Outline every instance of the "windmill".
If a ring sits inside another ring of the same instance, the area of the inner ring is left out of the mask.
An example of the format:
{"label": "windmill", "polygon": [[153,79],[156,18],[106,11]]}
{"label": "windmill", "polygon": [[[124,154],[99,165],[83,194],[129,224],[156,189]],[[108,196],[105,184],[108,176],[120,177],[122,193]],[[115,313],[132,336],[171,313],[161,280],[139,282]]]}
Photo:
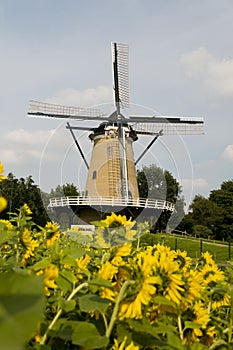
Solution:
{"label": "windmill", "polygon": [[[112,43],[113,82],[114,86],[114,110],[107,116],[97,109],[62,106],[31,100],[28,115],[40,117],[67,119],[66,127],[70,132],[88,170],[88,174],[84,194],[76,197],[51,198],[49,206],[58,212],[63,208],[71,208],[75,214],[87,223],[104,217],[113,211],[130,216],[136,219],[142,211],[146,211],[158,217],[162,211],[174,212],[174,204],[159,198],[140,198],[136,175],[136,165],[160,136],[165,135],[197,135],[203,133],[203,118],[187,117],[159,116],[155,115],[151,116],[124,115],[123,111],[129,108],[129,84],[128,45],[116,43]],[[84,153],[75,135],[75,130],[91,132],[89,136],[93,144],[92,154],[90,164],[88,164]],[[142,135],[152,136],[151,141],[135,161],[132,144]],[[75,120],[78,125],[70,125],[70,120]],[[84,121],[89,122],[88,126],[79,125]],[[94,121],[99,123],[98,127],[93,126]]]}

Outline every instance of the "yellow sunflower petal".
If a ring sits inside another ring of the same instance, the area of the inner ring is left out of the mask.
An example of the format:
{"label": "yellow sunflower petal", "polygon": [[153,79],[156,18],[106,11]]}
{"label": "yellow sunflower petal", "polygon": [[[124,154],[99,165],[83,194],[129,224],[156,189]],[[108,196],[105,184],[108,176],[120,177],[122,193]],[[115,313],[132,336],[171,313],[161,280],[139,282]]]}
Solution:
{"label": "yellow sunflower petal", "polygon": [[0,212],[6,209],[7,205],[7,202],[5,198],[4,197],[0,197]]}

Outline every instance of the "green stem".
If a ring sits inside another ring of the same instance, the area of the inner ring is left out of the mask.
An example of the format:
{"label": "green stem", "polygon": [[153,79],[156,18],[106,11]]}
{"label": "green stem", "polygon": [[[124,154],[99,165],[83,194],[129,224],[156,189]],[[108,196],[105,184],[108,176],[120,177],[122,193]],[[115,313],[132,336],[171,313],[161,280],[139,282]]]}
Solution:
{"label": "green stem", "polygon": [[140,234],[137,240],[137,251],[139,249],[140,245]]}
{"label": "green stem", "polygon": [[108,327],[108,326],[106,317],[104,313],[101,313],[102,316],[104,321],[105,327],[106,331]]}
{"label": "green stem", "polygon": [[233,324],[232,319],[233,314],[232,311],[232,304],[231,307],[230,317],[229,326],[228,339],[228,343],[231,344],[232,338],[232,328]]}
{"label": "green stem", "polygon": [[233,294],[232,285],[230,289],[231,295],[231,302],[230,313],[229,317],[230,315],[229,325],[228,340],[228,344],[231,344],[232,340],[232,336],[233,320]]}
{"label": "green stem", "polygon": [[16,261],[18,265],[20,255],[19,246],[20,240],[19,233],[21,232],[17,231],[17,236],[16,251]]}
{"label": "green stem", "polygon": [[119,309],[120,303],[124,297],[125,295],[125,293],[129,285],[135,283],[134,281],[125,281],[121,288],[121,289],[117,297],[116,301],[111,318],[109,324],[108,328],[106,330],[106,337],[110,337],[114,324],[116,320],[118,311]]}
{"label": "green stem", "polygon": [[210,301],[208,304],[208,314],[210,314],[211,310],[212,304]]}
{"label": "green stem", "polygon": [[183,341],[183,333],[181,320],[181,316],[179,314],[178,316],[178,327],[181,341]]}
{"label": "green stem", "polygon": [[[59,308],[55,316],[52,321],[49,325],[47,329],[40,342],[40,345],[45,345],[45,343],[47,339],[49,331],[51,330],[56,322],[60,316],[62,312],[62,310],[63,309]],[[83,283],[74,289],[67,299],[67,301],[71,300],[75,295],[76,294],[82,289],[86,287],[88,287],[88,283],[86,282],[84,283]]]}

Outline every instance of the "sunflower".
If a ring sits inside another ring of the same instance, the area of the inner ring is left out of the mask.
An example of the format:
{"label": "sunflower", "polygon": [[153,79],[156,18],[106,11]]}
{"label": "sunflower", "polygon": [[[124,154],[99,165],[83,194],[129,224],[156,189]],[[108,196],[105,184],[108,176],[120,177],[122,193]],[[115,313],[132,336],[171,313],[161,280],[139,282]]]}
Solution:
{"label": "sunflower", "polygon": [[105,248],[109,248],[115,246],[122,245],[125,241],[129,241],[133,240],[138,231],[132,229],[135,224],[134,220],[132,223],[131,219],[127,220],[126,216],[117,215],[113,212],[111,215],[106,217],[107,218],[98,222],[93,222],[93,224],[97,226],[96,233],[96,242],[100,247]]}
{"label": "sunflower", "polygon": [[11,231],[13,228],[14,227],[9,220],[1,219],[0,218],[0,223],[3,223],[8,231]]}
{"label": "sunflower", "polygon": [[22,234],[22,242],[24,246],[25,248],[26,246],[26,252],[24,253],[22,263],[25,264],[27,259],[30,257],[35,255],[34,252],[35,248],[39,246],[39,242],[38,242],[33,239],[32,239],[30,231],[26,228],[25,228]]}
{"label": "sunflower", "polygon": [[48,246],[52,246],[56,240],[58,240],[60,237],[59,225],[53,222],[47,222],[46,226],[45,224],[44,232],[46,240],[47,247]]}
{"label": "sunflower", "polygon": [[0,197],[0,212],[6,209],[7,205],[7,202],[5,198],[4,197]]}
{"label": "sunflower", "polygon": [[179,305],[182,297],[182,293],[184,292],[184,282],[182,278],[182,274],[179,271],[179,266],[178,262],[174,260],[175,252],[170,250],[170,248],[158,245],[158,249],[155,255],[155,259],[154,268],[157,275],[161,277],[162,283],[160,291],[163,295],[171,301]]}
{"label": "sunflower", "polygon": [[175,253],[175,255],[174,260],[178,262],[180,270],[186,271],[190,266],[192,261],[192,259],[191,258],[187,256],[187,252],[186,251],[182,251],[178,249]]}
{"label": "sunflower", "polygon": [[138,253],[135,259],[132,259],[133,273],[133,278],[135,282],[129,289],[128,287],[128,292],[125,301],[122,302],[120,309],[119,315],[119,319],[129,318],[133,318],[138,319],[142,318],[142,305],[148,305],[151,300],[156,293],[157,289],[157,285],[161,285],[161,280],[160,276],[154,276],[153,271],[154,257],[147,251]]}
{"label": "sunflower", "polygon": [[[0,174],[2,174],[4,171],[4,167],[2,163],[0,161]],[[7,178],[7,177],[3,175],[0,175],[0,181],[1,181]]]}
{"label": "sunflower", "polygon": [[210,317],[208,313],[208,311],[203,305],[201,301],[196,301],[198,302],[195,302],[191,309],[190,308],[189,312],[192,316],[192,322],[196,323],[199,327],[195,328],[191,329],[193,330],[187,329],[186,332],[186,340],[190,339],[190,337],[192,341],[198,341],[200,340],[198,339],[204,335],[204,331],[209,327],[207,327],[209,320],[210,322]]}
{"label": "sunflower", "polygon": [[156,291],[156,289],[155,284],[159,284],[161,279],[157,276],[152,276],[150,277],[146,277],[141,283],[141,284],[140,288],[136,297],[133,301],[123,302],[122,303],[120,309],[119,315],[119,319],[121,320],[125,318],[131,318],[138,319],[142,318],[142,304],[144,305],[148,305]]}
{"label": "sunflower", "polygon": [[[7,205],[7,202],[5,198],[4,197],[0,197],[0,212],[6,209]],[[0,174],[2,174],[4,172],[4,168],[2,163],[0,161]],[[3,175],[0,175],[0,181],[1,181],[7,178],[7,177]]]}
{"label": "sunflower", "polygon": [[80,258],[75,259],[76,262],[78,267],[78,272],[77,276],[78,278],[82,278],[82,275],[83,271],[88,271],[87,267],[90,261],[91,261],[91,257],[88,255],[86,254]]}
{"label": "sunflower", "polygon": [[222,286],[222,288],[215,288],[212,293],[211,298],[211,305],[212,309],[216,309],[219,308],[223,306],[227,306],[229,307],[231,303],[231,299],[229,294],[226,293],[226,287],[228,286],[224,285],[226,286]]}
{"label": "sunflower", "polygon": [[177,255],[175,251],[170,249],[170,247],[163,245],[162,245],[158,243],[159,244],[157,244],[153,247],[152,247],[158,257],[162,254],[166,254],[170,259],[175,259],[176,255]]}
{"label": "sunflower", "polygon": [[205,253],[204,251],[201,255],[201,259],[199,259],[205,263],[205,264],[210,265],[215,265],[215,263],[211,255],[207,250]]}
{"label": "sunflower", "polygon": [[139,350],[139,347],[134,345],[133,341],[127,346],[125,346],[126,340],[127,342],[127,337],[125,336],[122,342],[120,343],[122,344],[119,344],[117,339],[114,339],[114,344],[111,348],[110,350]]}
{"label": "sunflower", "polygon": [[118,269],[117,267],[116,267],[108,261],[106,261],[101,267],[99,271],[99,275],[102,279],[111,280],[112,280],[114,275],[117,273]]}
{"label": "sunflower", "polygon": [[213,264],[209,265],[208,264],[204,265],[200,271],[200,274],[203,281],[203,286],[206,287],[212,287],[216,286],[217,282],[224,281],[224,275],[223,271],[220,270],[217,265],[213,262]]}
{"label": "sunflower", "polygon": [[31,215],[32,213],[32,212],[27,204],[25,203],[22,207],[22,211],[27,215]]}
{"label": "sunflower", "polygon": [[[118,271],[118,267],[115,266],[108,261],[106,261],[101,267],[99,271],[99,277],[105,280],[107,280],[111,282],[113,287],[115,286],[116,282],[112,282],[117,273]],[[105,287],[101,287],[101,292],[100,294],[101,298],[105,298],[110,300],[113,301],[115,300],[117,292],[116,294],[116,290]]]}
{"label": "sunflower", "polygon": [[202,277],[199,272],[200,271],[194,270],[189,270],[191,271],[186,271],[184,272],[184,276],[183,278],[185,282],[184,289],[185,290],[183,294],[183,300],[185,300],[184,305],[187,303],[191,304],[195,299],[200,298],[201,294],[201,293],[203,290],[204,289],[202,283]]}
{"label": "sunflower", "polygon": [[122,257],[130,256],[131,251],[132,247],[132,245],[133,244],[129,243],[118,247],[119,248],[114,248],[116,249],[115,254],[112,260],[112,264],[117,266],[121,265],[123,261]]}
{"label": "sunflower", "polygon": [[[57,266],[53,264],[51,264],[45,268],[44,273],[45,278],[44,279],[44,289],[45,295],[49,296],[50,294],[50,290],[48,289],[57,289],[58,287],[55,282],[59,275],[59,270]],[[39,272],[38,274],[40,274]]]}
{"label": "sunflower", "polygon": [[132,222],[131,219],[131,217],[128,221],[125,215],[121,216],[122,215],[117,215],[114,213],[113,213],[109,216],[107,216],[105,220],[101,220],[100,223],[104,225],[103,226],[112,228],[116,227],[123,226],[127,227],[131,229],[135,224],[135,222]]}

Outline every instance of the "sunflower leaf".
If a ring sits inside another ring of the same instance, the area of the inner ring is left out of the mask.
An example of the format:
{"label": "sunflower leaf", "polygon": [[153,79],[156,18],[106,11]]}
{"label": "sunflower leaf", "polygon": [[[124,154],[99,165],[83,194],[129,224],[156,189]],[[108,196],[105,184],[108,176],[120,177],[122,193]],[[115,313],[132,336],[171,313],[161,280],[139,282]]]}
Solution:
{"label": "sunflower leaf", "polygon": [[89,349],[97,349],[106,347],[108,343],[108,338],[105,336],[101,336],[94,325],[94,324],[89,323],[87,322],[83,322],[79,321],[81,322],[76,322],[76,323],[73,328],[72,341],[73,344],[78,345],[85,347]]}
{"label": "sunflower leaf", "polygon": [[80,310],[84,312],[98,311],[102,313],[104,313],[108,308],[109,304],[109,300],[101,298],[99,296],[92,294],[86,294],[88,295],[84,295],[78,298],[79,302]]}

